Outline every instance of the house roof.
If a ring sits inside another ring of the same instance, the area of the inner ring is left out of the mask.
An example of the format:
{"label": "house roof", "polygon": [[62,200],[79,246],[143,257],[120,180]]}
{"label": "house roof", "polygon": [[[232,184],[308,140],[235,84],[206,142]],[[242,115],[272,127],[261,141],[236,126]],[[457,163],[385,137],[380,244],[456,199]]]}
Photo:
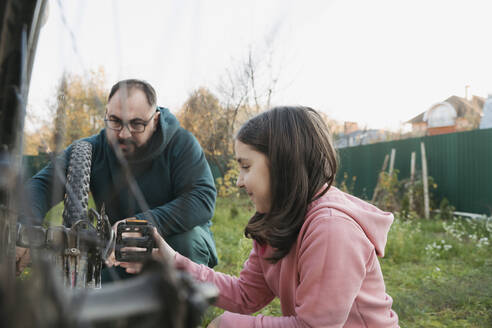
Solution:
{"label": "house roof", "polygon": [[404,123],[413,123],[411,124],[416,123],[423,122],[423,119],[425,112],[423,112],[413,118],[406,122]]}
{"label": "house roof", "polygon": [[445,102],[450,103],[455,109],[457,113],[457,117],[464,117],[467,113],[476,114],[481,114],[483,106],[485,99],[477,96],[473,96],[472,100],[468,100],[457,96],[452,96],[445,100]]}
{"label": "house roof", "polygon": [[[485,102],[484,98],[476,96],[472,96],[472,100],[468,100],[464,98],[453,95],[444,101],[452,105],[457,113],[457,117],[463,117],[468,113],[481,115],[483,107]],[[411,119],[406,122],[412,124],[417,123],[424,122],[424,114],[428,111],[425,111]],[[441,103],[433,105],[430,109],[431,109],[439,105]]]}

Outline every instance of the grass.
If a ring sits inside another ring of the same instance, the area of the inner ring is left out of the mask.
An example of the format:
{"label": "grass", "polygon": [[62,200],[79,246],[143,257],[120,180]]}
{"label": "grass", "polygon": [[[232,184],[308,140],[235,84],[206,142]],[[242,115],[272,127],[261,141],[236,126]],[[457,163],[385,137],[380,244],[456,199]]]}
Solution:
{"label": "grass", "polygon": [[381,262],[387,290],[394,300],[393,308],[399,314],[401,327],[492,327],[492,266],[491,247],[484,242],[490,241],[492,234],[492,226],[488,231],[484,221],[475,221],[464,219],[456,219],[452,221],[432,220],[407,220],[397,219],[393,225],[388,236],[387,255]]}
{"label": "grass", "polygon": [[[459,328],[492,327],[492,239],[492,223],[487,227],[484,221],[475,221],[464,219],[455,219],[451,221],[415,219],[402,219],[397,217],[389,233],[385,257],[380,260],[388,294],[393,298],[393,309],[399,316],[401,327],[440,327]],[[212,229],[216,242],[219,255],[219,264],[215,270],[234,275],[238,275],[251,249],[251,240],[244,238],[243,230],[254,209],[247,199],[224,198],[218,199]],[[281,315],[280,305],[278,299],[258,313],[277,316]],[[203,321],[203,326],[224,311],[213,307],[206,314]]]}

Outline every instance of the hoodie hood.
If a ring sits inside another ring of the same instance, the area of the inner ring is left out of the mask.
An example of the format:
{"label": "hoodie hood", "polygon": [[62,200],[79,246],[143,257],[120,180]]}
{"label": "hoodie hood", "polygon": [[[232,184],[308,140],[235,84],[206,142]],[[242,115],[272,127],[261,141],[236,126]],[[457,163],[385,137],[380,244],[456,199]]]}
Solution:
{"label": "hoodie hood", "polygon": [[159,126],[154,136],[156,137],[156,151],[153,155],[153,158],[159,154],[164,150],[179,128],[180,126],[179,122],[175,116],[170,113],[169,109],[162,107],[158,107],[160,114],[159,122]]}
{"label": "hoodie hood", "polygon": [[[153,159],[161,154],[166,148],[170,141],[178,130],[180,126],[179,122],[173,114],[166,108],[162,107],[158,107],[157,109],[160,113],[158,126],[156,130],[152,136],[146,148],[143,153],[139,154],[137,158],[128,159],[128,164],[139,164]],[[108,142],[106,142],[107,146],[113,152]]]}
{"label": "hoodie hood", "polygon": [[[311,217],[313,213],[324,208],[332,209],[336,212],[341,212],[355,221],[362,229],[367,237],[374,246],[378,256],[383,257],[388,233],[391,225],[394,219],[393,214],[389,212],[385,212],[370,204],[356,197],[343,192],[332,186],[327,193],[317,200],[311,203],[308,208],[307,218]],[[335,213],[333,215],[341,215]]]}

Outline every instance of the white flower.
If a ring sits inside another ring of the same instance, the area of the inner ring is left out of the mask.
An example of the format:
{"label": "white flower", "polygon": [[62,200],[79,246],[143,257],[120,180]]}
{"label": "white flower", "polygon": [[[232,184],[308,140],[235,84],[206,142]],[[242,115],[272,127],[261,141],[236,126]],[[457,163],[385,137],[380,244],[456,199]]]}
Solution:
{"label": "white flower", "polygon": [[487,237],[483,237],[478,240],[477,247],[481,248],[482,247],[487,246],[489,245],[489,241]]}

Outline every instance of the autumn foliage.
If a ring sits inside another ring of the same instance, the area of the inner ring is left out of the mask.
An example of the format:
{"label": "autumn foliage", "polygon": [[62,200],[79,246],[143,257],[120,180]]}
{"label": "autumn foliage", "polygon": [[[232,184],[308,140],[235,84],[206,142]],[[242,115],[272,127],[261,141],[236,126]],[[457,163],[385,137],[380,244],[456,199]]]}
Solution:
{"label": "autumn foliage", "polygon": [[54,99],[48,106],[51,116],[43,121],[36,131],[25,134],[24,151],[25,154],[35,155],[41,152],[60,152],[74,141],[97,133],[103,128],[106,99],[108,91],[105,85],[105,76],[103,68],[98,70],[90,72],[84,75],[70,74],[66,73],[62,76],[58,85]]}

